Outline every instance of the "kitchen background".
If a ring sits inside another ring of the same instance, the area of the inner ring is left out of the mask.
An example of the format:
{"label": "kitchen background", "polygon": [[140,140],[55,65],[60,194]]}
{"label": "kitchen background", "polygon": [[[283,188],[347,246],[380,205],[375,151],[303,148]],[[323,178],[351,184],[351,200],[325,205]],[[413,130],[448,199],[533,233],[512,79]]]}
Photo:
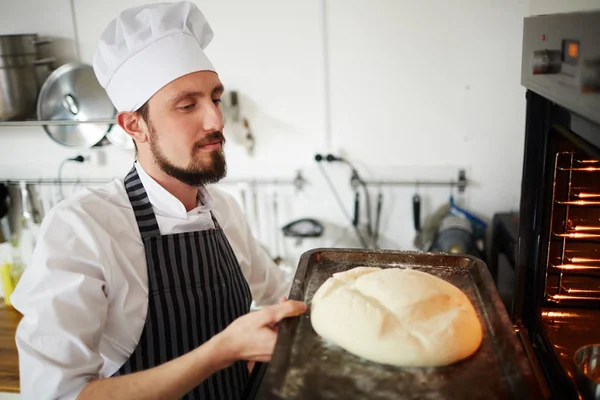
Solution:
{"label": "kitchen background", "polygon": [[[366,181],[455,181],[464,169],[468,183],[463,193],[444,185],[370,185],[371,211],[375,214],[377,196],[383,195],[379,247],[395,249],[415,249],[412,198],[417,192],[421,197],[423,223],[454,196],[460,205],[489,223],[494,214],[518,210],[525,126],[525,90],[520,83],[522,25],[524,16],[600,8],[600,0],[525,0],[395,1],[391,0],[215,1],[196,0],[215,30],[215,38],[207,51],[227,88],[240,94],[240,120],[233,124],[230,112],[226,129],[229,177],[219,185],[245,205],[252,229],[273,257],[283,256],[283,266],[291,275],[301,253],[313,247],[361,246],[346,215],[353,215],[355,195],[350,183],[351,169],[342,162],[316,164],[315,154],[342,156],[351,161]],[[121,10],[144,1],[38,0],[0,0],[0,34],[36,33],[52,42],[40,48],[44,55],[58,58],[56,66],[75,61],[91,63],[98,36],[106,23]],[[133,152],[110,144],[89,149],[68,149],[51,140],[42,127],[9,127],[0,123],[0,181],[57,179],[61,163],[63,180],[105,180],[124,176],[133,162]],[[300,241],[281,236],[282,225],[304,217],[315,218],[325,226],[324,236]],[[37,187],[46,208],[62,198],[55,184]],[[243,119],[247,120],[255,140],[254,152],[250,154]],[[21,254],[26,264],[31,252],[31,240],[21,240]],[[366,236],[366,202],[361,191],[361,230]],[[346,212],[342,211],[320,167],[328,173]],[[0,262],[13,256],[9,243],[0,244]],[[63,185],[65,197],[82,185]],[[63,162],[80,154],[86,158],[84,163]],[[0,400],[20,398],[17,394],[0,393]],[[278,210],[275,214],[273,200],[277,199]],[[283,184],[268,184],[275,179]]]}
{"label": "kitchen background", "polygon": [[[414,249],[412,199],[416,192],[422,197],[421,213],[423,222],[454,195],[458,204],[489,222],[494,213],[517,210],[519,203],[524,134],[525,90],[520,84],[522,21],[528,15],[600,8],[599,0],[462,0],[458,2],[426,1],[307,0],[197,1],[216,33],[207,51],[227,89],[239,93],[241,121],[246,118],[256,144],[250,155],[243,122],[229,123],[226,128],[229,177],[219,185],[234,195],[246,208],[252,228],[273,257],[282,256],[290,274],[303,251],[316,247],[361,245],[314,158],[316,154],[343,156],[352,162],[366,181],[455,181],[463,169],[469,182],[463,194],[449,186],[403,185],[370,185],[371,213],[375,214],[377,195],[381,194],[382,204],[379,246],[394,249]],[[0,1],[0,34],[36,33],[53,41],[41,51],[58,59],[56,66],[76,60],[91,64],[97,40],[106,23],[123,9],[145,1],[40,0]],[[5,127],[0,127],[0,180],[56,179],[62,161],[83,154],[85,163],[64,163],[62,178],[84,180],[123,177],[131,167],[134,152],[109,145],[86,149],[68,149],[51,140],[42,127]],[[352,215],[355,199],[350,168],[342,163],[321,163],[331,178],[347,214]],[[317,219],[325,226],[323,237],[301,240],[283,237],[279,228],[287,223],[305,217]],[[55,186],[39,187],[42,196],[58,199]],[[361,192],[361,228],[365,233],[366,201]],[[84,185],[63,186],[65,196]],[[305,185],[293,186],[299,173]],[[26,261],[31,250],[25,247],[22,256]],[[279,211],[273,212],[276,197]],[[284,184],[267,184],[276,179]]]}

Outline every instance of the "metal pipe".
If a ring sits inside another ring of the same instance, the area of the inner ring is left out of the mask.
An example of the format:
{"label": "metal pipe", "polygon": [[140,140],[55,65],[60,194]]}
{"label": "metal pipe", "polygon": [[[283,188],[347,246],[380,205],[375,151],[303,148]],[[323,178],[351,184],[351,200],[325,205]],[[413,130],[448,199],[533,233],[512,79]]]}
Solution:
{"label": "metal pipe", "polygon": [[[449,181],[433,181],[411,180],[368,180],[363,183],[368,185],[387,186],[446,186],[456,186],[463,185],[463,183],[451,180]],[[465,187],[468,184],[464,183]]]}
{"label": "metal pipe", "polygon": [[[65,180],[52,179],[0,179],[0,181],[9,184],[18,184],[22,182],[35,185],[60,185],[58,184],[67,185],[102,185],[108,183],[117,178],[111,179],[63,179]],[[245,184],[268,185],[295,185],[298,183],[294,180],[260,179],[230,179],[219,182],[219,184],[229,185],[232,184]]]}
{"label": "metal pipe", "polygon": [[83,120],[79,121],[67,120],[37,120],[15,121],[4,121],[0,122],[0,127],[20,127],[43,126],[64,126],[84,124],[116,124],[116,120],[112,119],[94,119],[90,120]]}

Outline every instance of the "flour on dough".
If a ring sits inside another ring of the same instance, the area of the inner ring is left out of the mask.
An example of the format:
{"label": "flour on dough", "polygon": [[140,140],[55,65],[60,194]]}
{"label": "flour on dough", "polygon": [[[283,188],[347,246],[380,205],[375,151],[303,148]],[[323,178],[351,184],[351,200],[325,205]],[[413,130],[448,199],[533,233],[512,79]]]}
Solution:
{"label": "flour on dough", "polygon": [[375,362],[398,366],[425,367],[448,365],[468,357],[477,351],[482,341],[482,328],[474,307],[464,293],[452,284],[430,274],[410,269],[358,267],[347,271],[334,274],[319,288],[313,297],[311,307],[311,319],[313,328],[321,337],[334,343],[353,354]]}

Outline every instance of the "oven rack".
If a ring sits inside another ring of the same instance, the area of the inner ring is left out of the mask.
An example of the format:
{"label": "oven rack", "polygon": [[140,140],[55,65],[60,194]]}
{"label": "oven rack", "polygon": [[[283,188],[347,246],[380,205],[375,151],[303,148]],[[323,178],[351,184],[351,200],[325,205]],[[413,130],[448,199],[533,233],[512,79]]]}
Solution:
{"label": "oven rack", "polygon": [[[600,220],[588,220],[580,215],[583,208],[596,209],[600,206],[600,194],[597,189],[586,186],[587,182],[600,182],[600,160],[578,158],[574,151],[556,153],[554,167],[554,175],[551,208],[550,228],[548,242],[547,264],[545,274],[545,299],[550,302],[561,303],[582,302],[595,304],[600,302],[600,257],[568,257],[568,251],[573,245],[582,246],[595,246],[594,242],[600,242]],[[573,183],[578,181],[574,174],[588,174],[592,174],[577,186]],[[590,179],[598,174],[598,180]],[[578,279],[585,276],[585,280]],[[560,192],[564,188],[565,192]]]}
{"label": "oven rack", "polygon": [[555,239],[562,240],[566,239],[573,240],[591,240],[600,239],[600,233],[596,233],[574,232],[570,232],[558,233],[552,232],[552,238]]}

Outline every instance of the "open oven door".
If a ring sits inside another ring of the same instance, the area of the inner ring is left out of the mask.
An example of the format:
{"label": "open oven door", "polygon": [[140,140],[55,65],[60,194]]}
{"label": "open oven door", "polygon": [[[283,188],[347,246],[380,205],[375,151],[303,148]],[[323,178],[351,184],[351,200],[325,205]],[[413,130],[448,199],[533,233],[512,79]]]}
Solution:
{"label": "open oven door", "polygon": [[598,398],[588,392],[591,380],[586,381],[576,363],[575,352],[583,346],[600,342],[600,67],[600,11],[526,18],[524,23],[522,83],[527,89],[526,134],[519,222],[519,236],[515,296],[511,315],[546,396],[553,399]]}

